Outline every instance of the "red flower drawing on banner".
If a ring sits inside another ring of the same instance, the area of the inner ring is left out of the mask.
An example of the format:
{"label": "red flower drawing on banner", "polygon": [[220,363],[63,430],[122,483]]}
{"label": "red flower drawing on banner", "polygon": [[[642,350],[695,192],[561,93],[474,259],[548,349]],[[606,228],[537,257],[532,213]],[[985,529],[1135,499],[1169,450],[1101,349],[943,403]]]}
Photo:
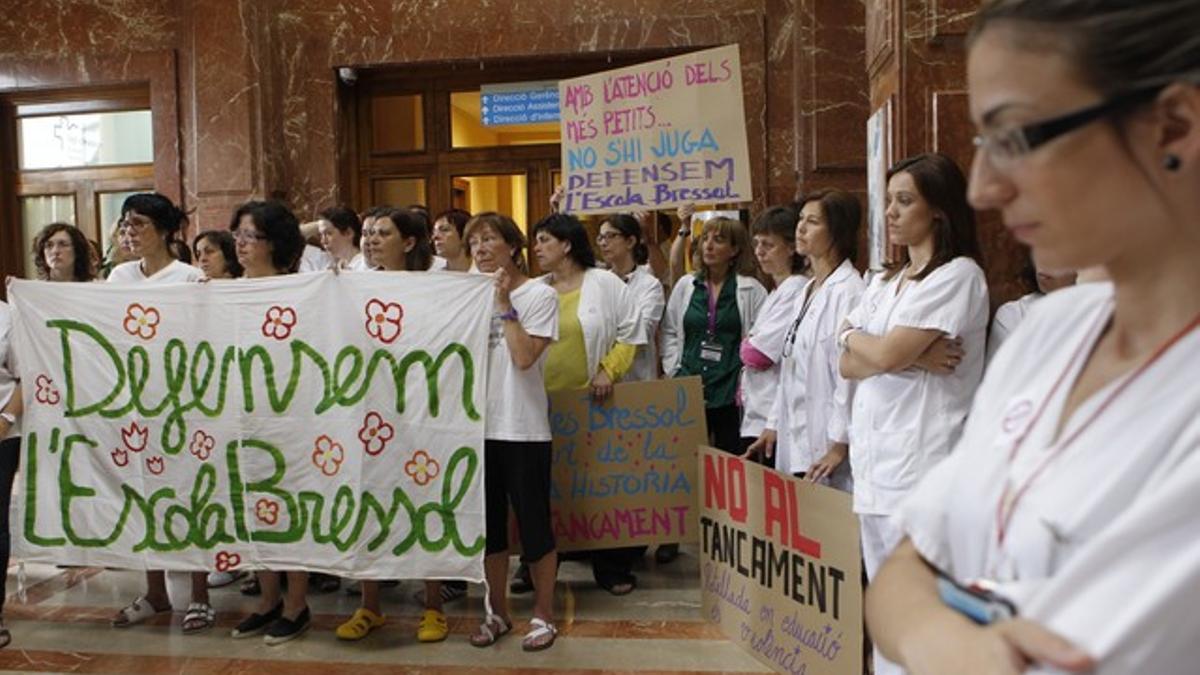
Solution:
{"label": "red flower drawing on banner", "polygon": [[274,500],[263,498],[257,501],[255,507],[255,514],[259,521],[268,525],[274,525],[278,522],[279,508],[279,503]]}
{"label": "red flower drawing on banner", "polygon": [[420,486],[425,486],[430,482],[439,474],[440,470],[439,463],[428,455],[425,450],[418,450],[414,454],[412,459],[406,463],[404,467],[405,473],[409,476]]}
{"label": "red flower drawing on banner", "polygon": [[146,458],[146,465],[149,472],[154,475],[161,475],[165,469],[164,459],[160,456]]}
{"label": "red flower drawing on banner", "polygon": [[216,553],[214,566],[217,572],[226,572],[237,567],[241,564],[241,558],[240,554],[223,551]]}
{"label": "red flower drawing on banner", "polygon": [[340,467],[345,458],[344,450],[341,444],[336,442],[326,435],[321,435],[316,439],[312,459],[313,464],[327,476],[334,476],[340,471]]}
{"label": "red flower drawing on banner", "polygon": [[129,459],[128,452],[122,448],[118,448],[111,451],[111,456],[115,465],[119,467],[124,467],[128,465]]}
{"label": "red flower drawing on banner", "polygon": [[189,452],[195,456],[201,461],[206,461],[210,457],[211,453],[215,446],[215,438],[201,430],[197,430],[193,435],[192,439],[189,445]]}
{"label": "red flower drawing on banner", "polygon": [[144,450],[148,441],[149,431],[148,427],[138,425],[136,421],[131,421],[129,426],[121,430],[122,441],[126,449],[132,452],[140,452]]}
{"label": "red flower drawing on banner", "polygon": [[390,302],[386,303],[378,299],[371,299],[365,306],[366,321],[365,327],[368,334],[386,344],[390,344],[400,335],[402,328],[403,309],[400,304]]}
{"label": "red flower drawing on banner", "polygon": [[272,306],[267,310],[262,328],[263,335],[278,340],[283,340],[289,337],[298,320],[295,310],[289,307]]}
{"label": "red flower drawing on banner", "polygon": [[48,405],[57,405],[61,399],[60,395],[52,379],[43,374],[37,376],[35,381],[36,387],[35,396],[35,400],[40,403]]}
{"label": "red flower drawing on banner", "polygon": [[371,411],[364,418],[363,424],[358,433],[358,437],[363,444],[364,452],[372,456],[379,455],[385,448],[387,444],[394,436],[394,426],[384,420],[379,413]]}
{"label": "red flower drawing on banner", "polygon": [[153,307],[144,307],[138,303],[132,303],[127,308],[127,313],[123,323],[124,330],[131,335],[136,336],[144,340],[149,340],[155,337],[160,320],[159,311]]}

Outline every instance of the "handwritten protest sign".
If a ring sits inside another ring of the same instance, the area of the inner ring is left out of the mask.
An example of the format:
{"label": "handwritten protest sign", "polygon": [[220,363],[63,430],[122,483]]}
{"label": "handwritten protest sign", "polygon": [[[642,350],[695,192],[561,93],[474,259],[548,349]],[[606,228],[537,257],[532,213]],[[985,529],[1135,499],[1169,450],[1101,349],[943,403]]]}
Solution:
{"label": "handwritten protest sign", "polygon": [[17,281],[12,285],[16,353],[28,394],[24,423],[22,513],[14,540],[25,559],[63,564],[181,570],[257,567],[313,570],[354,577],[403,577],[481,578],[483,547],[482,453],[486,358],[492,291],[489,277],[443,273],[342,273],[198,284],[59,284]]}
{"label": "handwritten protest sign", "polygon": [[565,551],[672,542],[697,541],[696,448],[707,441],[702,385],[697,377],[615,385],[612,397],[601,405],[591,401],[587,391],[562,392],[551,396],[551,420],[554,450],[551,499],[552,521],[559,550]]}
{"label": "handwritten protest sign", "polygon": [[705,617],[720,625],[724,634],[777,672],[813,675],[859,675],[862,671],[862,622],[861,561],[857,520],[851,509],[851,495],[797,479],[705,446],[700,451],[702,603]]}
{"label": "handwritten protest sign", "polygon": [[738,202],[752,200],[749,161],[738,45],[720,47],[559,82],[562,165],[565,170],[564,210],[581,214],[640,209],[660,209],[687,203]]}

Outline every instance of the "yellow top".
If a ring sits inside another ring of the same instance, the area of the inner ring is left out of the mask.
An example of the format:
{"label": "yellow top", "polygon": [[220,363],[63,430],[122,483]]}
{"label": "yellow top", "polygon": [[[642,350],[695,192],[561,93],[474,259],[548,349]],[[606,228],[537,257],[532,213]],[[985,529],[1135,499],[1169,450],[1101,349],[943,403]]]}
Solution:
{"label": "yellow top", "polygon": [[559,294],[559,315],[558,340],[550,344],[544,372],[546,391],[553,392],[584,388],[590,385],[591,378],[588,372],[587,356],[582,327],[577,315],[580,296],[580,289]]}
{"label": "yellow top", "polygon": [[[581,324],[578,318],[578,309],[581,289],[559,294],[559,338],[549,346],[545,371],[545,384],[547,392],[553,392],[590,387],[591,375],[587,370],[587,353]],[[609,376],[614,383],[620,380],[630,369],[636,356],[637,346],[617,342],[602,359],[599,365]]]}

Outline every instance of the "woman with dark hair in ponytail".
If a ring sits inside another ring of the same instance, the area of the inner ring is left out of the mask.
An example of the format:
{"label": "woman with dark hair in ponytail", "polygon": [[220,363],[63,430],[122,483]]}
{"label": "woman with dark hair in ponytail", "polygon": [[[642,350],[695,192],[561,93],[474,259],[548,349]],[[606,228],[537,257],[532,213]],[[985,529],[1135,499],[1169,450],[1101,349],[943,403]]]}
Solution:
{"label": "woman with dark hair in ponytail", "polygon": [[982,3],[968,41],[967,82],[971,117],[978,130],[969,192],[973,207],[997,211],[1014,237],[1031,247],[1038,268],[1059,271],[1103,268],[1111,283],[1084,283],[1039,300],[1001,348],[977,394],[957,449],[925,478],[898,512],[902,538],[867,592],[866,615],[872,638],[884,653],[914,674],[1087,672],[1098,675],[1196,673],[1200,659],[1200,614],[1195,607],[1200,574],[1200,422],[1196,364],[1200,361],[1200,20],[1197,0],[990,0]]}
{"label": "woman with dark hair in ponytail", "polygon": [[[142,283],[199,282],[203,277],[201,270],[181,262],[173,257],[170,246],[186,223],[186,214],[166,197],[157,193],[141,193],[129,196],[123,204],[118,229],[121,247],[139,258],[114,267],[107,280],[111,283]],[[113,627],[123,628],[141,623],[160,613],[170,613],[171,605],[166,586],[165,571],[146,571],[147,591],[120,611],[112,622]],[[215,623],[215,613],[209,601],[206,572],[192,572],[191,576],[191,602],[187,609],[182,626],[184,633],[193,633],[211,628]]]}
{"label": "woman with dark hair in ponytail", "polygon": [[166,197],[157,193],[140,193],[129,196],[123,203],[118,230],[120,246],[139,259],[118,265],[109,274],[107,282],[128,283],[145,281],[166,282],[199,281],[204,276],[200,270],[178,260],[172,251],[171,242],[175,241],[187,223],[187,215]]}

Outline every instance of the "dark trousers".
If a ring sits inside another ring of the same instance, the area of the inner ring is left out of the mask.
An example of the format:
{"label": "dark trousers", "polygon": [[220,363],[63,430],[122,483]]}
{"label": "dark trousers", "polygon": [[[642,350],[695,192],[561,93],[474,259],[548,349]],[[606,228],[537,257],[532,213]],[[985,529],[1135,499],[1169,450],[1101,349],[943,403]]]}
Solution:
{"label": "dark trousers", "polygon": [[20,453],[20,438],[12,438],[0,442],[0,615],[2,615],[6,589],[7,571],[11,553],[10,510],[13,482],[19,465]]}
{"label": "dark trousers", "polygon": [[740,435],[740,410],[735,404],[726,406],[706,408],[706,420],[710,444],[719,449],[734,454],[741,454],[745,450]]}

